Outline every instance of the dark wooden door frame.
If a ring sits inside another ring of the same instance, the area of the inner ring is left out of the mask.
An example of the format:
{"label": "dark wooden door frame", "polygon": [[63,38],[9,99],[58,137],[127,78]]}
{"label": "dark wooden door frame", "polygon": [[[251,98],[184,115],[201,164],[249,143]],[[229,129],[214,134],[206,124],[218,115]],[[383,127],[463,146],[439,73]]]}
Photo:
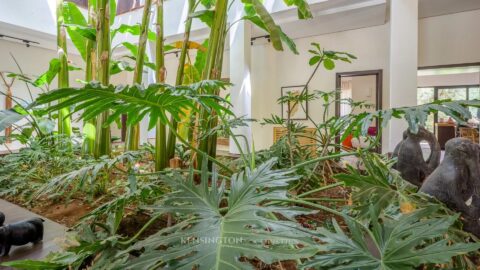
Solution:
{"label": "dark wooden door frame", "polygon": [[[340,116],[340,104],[339,99],[340,99],[341,79],[344,77],[348,77],[371,76],[376,76],[376,96],[375,101],[376,99],[375,110],[382,110],[383,77],[383,72],[382,68],[377,70],[356,71],[352,72],[341,72],[336,74],[336,88],[337,92],[336,97],[337,101],[335,105],[335,116],[338,117]],[[378,118],[376,123],[377,129],[377,135],[380,128]],[[381,153],[381,142],[380,147],[376,150]]]}

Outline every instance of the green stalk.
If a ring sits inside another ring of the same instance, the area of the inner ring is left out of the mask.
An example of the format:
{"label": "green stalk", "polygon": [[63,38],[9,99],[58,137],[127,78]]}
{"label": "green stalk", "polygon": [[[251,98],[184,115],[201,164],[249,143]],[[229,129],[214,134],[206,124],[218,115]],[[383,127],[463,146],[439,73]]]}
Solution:
{"label": "green stalk", "polygon": [[[209,40],[209,45],[207,53],[206,67],[203,73],[203,79],[218,79],[221,75],[221,64],[219,60],[222,57],[225,40],[225,28],[227,16],[228,1],[216,1],[214,18]],[[211,147],[212,144],[217,142],[210,142],[213,138],[210,136],[199,141],[199,149],[203,152],[208,152],[213,158],[216,154],[211,152],[215,147]],[[200,113],[200,118],[201,130],[207,130],[212,128],[212,122],[209,121],[210,115],[206,110],[202,109]],[[203,159],[201,156],[197,156],[197,162],[199,169],[202,165]],[[213,92],[208,94],[214,94]]]}
{"label": "green stalk", "polygon": [[[217,52],[216,67],[217,72],[214,79],[219,80],[221,79],[221,74],[223,66],[224,49],[225,45],[226,35],[226,26],[227,20],[225,20],[223,25],[223,29],[221,32],[223,36],[222,36],[220,40],[223,40],[218,48]],[[217,133],[213,133],[208,140],[208,154],[213,157],[216,157],[217,147]],[[210,129],[215,128],[218,124],[218,116],[216,116],[210,120]],[[215,95],[219,95],[221,90],[216,90]],[[240,147],[240,145],[237,146]]]}
{"label": "green stalk", "polygon": [[[97,48],[97,78],[102,85],[107,86],[109,85],[110,44],[109,0],[96,0],[97,8],[96,7],[97,20],[97,38],[96,42]],[[109,116],[109,111],[103,113],[97,118],[96,129],[95,149],[94,156],[97,158],[104,155],[110,155],[111,151],[111,139],[110,126],[104,126]]]}
{"label": "green stalk", "polygon": [[[188,51],[190,39],[190,35],[192,23],[192,19],[190,15],[194,12],[195,6],[195,0],[188,0],[189,6],[188,17],[185,24],[185,29],[184,38],[180,55],[176,79],[176,86],[183,84],[185,62],[186,60],[186,56]],[[169,159],[173,158],[175,154],[175,150],[176,138],[174,133],[171,129],[168,136],[167,149],[167,158]],[[177,122],[172,116],[171,120],[172,128],[176,130],[178,126]]]}
{"label": "green stalk", "polygon": [[[58,88],[65,88],[69,87],[69,74],[68,67],[67,50],[66,33],[64,25],[63,27],[64,21],[63,8],[64,0],[57,0],[57,45],[58,55],[60,62],[60,69],[58,75]],[[70,111],[68,107],[66,107],[59,110],[58,115],[58,133],[68,137],[72,135],[71,121],[70,116]]]}
{"label": "green stalk", "polygon": [[[93,155],[95,147],[96,123],[95,119],[86,122],[83,127],[83,131],[84,139],[82,149],[83,155]],[[95,80],[95,61],[96,57],[95,52],[95,42],[87,38],[86,45],[86,69],[85,80],[88,82]],[[95,7],[92,3],[92,1],[88,1],[88,23],[90,27],[95,26],[95,20],[94,15]]]}
{"label": "green stalk", "polygon": [[[143,72],[145,57],[146,44],[148,39],[148,35],[150,16],[151,0],[146,0],[144,6],[142,21],[140,28],[140,32],[137,57],[135,69],[133,83],[136,84],[142,84]],[[135,151],[139,149],[140,135],[140,125],[136,124],[128,127],[126,136],[125,147],[125,151]]]}
{"label": "green stalk", "polygon": [[[163,6],[164,0],[157,0],[157,13],[156,32],[157,36],[156,45],[156,79],[157,83],[164,83],[166,74],[165,64],[164,45],[164,13]],[[160,171],[167,167],[167,158],[166,145],[167,141],[166,132],[166,126],[158,119],[156,126],[156,136],[155,140],[156,144],[155,153],[155,167],[156,171]]]}

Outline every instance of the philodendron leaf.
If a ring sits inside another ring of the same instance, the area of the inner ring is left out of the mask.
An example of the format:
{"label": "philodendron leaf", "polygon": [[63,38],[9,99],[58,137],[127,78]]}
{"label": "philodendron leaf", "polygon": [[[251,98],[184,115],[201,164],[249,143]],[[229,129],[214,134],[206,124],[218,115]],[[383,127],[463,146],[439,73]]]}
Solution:
{"label": "philodendron leaf", "polygon": [[277,199],[287,199],[288,184],[297,178],[288,171],[271,169],[277,161],[271,160],[251,171],[249,170],[233,175],[230,182],[230,190],[226,193],[225,182],[219,182],[215,174],[210,180],[206,166],[204,166],[200,183],[196,184],[192,172],[190,178],[186,179],[177,173],[162,179],[175,190],[168,194],[155,210],[160,213],[168,213],[178,214],[187,218],[175,225],[164,229],[133,246],[131,250],[145,250],[140,256],[127,264],[124,269],[152,269],[161,262],[166,268],[183,269],[254,269],[242,258],[258,258],[263,262],[269,264],[283,260],[290,260],[310,257],[318,250],[312,238],[312,233],[298,224],[287,220],[277,220],[272,213],[285,213],[290,218],[296,215],[308,213],[307,209],[264,206],[264,202]]}
{"label": "philodendron leaf", "polygon": [[332,232],[323,228],[319,229],[320,239],[326,250],[309,261],[305,263],[304,268],[325,269],[371,269],[400,270],[415,269],[419,266],[430,263],[434,264],[449,263],[453,257],[480,249],[480,243],[455,243],[448,238],[448,231],[459,216],[449,216],[431,217],[438,210],[438,206],[432,206],[401,216],[397,221],[387,217],[379,219],[372,213],[369,226],[362,226],[350,219],[346,220],[350,234],[346,235],[334,219],[333,224],[336,231]]}

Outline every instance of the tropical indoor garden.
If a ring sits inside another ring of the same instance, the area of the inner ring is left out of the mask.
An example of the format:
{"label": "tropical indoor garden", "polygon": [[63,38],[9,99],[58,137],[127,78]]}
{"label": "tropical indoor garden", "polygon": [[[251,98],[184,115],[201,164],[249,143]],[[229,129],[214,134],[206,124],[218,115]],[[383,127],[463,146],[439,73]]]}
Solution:
{"label": "tropical indoor garden", "polygon": [[[118,2],[114,0],[87,0],[87,11],[72,1],[56,0],[57,57],[41,65],[47,70],[38,76],[23,73],[22,66],[14,54],[7,61],[16,62],[17,70],[5,76],[24,83],[30,91],[41,90],[41,95],[26,99],[1,91],[11,101],[11,109],[0,110],[0,144],[8,146],[14,140],[25,146],[18,151],[10,151],[0,157],[0,194],[2,198],[65,225],[68,229],[57,250],[42,258],[3,261],[2,266],[17,269],[476,269],[480,263],[478,223],[470,220],[473,213],[463,211],[442,197],[430,196],[405,179],[397,162],[401,155],[380,154],[383,131],[394,121],[403,121],[410,134],[420,134],[438,112],[459,123],[466,123],[480,103],[477,99],[437,99],[414,106],[379,109],[368,103],[341,96],[338,89],[313,89],[311,80],[322,79],[320,71],[334,71],[338,65],[364,61],[352,53],[323,46],[321,42],[313,42],[307,51],[299,51],[295,43],[275,21],[261,0],[185,0],[188,14],[183,22],[184,36],[174,43],[166,42],[165,15],[169,13],[165,3],[172,0],[144,0],[141,23],[114,25]],[[234,24],[246,21],[265,32],[274,50],[309,55],[303,69],[310,74],[301,91],[282,96],[276,102],[285,108],[286,116],[272,111],[270,118],[252,119],[236,113],[229,91],[234,85],[222,77],[224,53],[229,46],[229,32]],[[248,146],[250,139],[236,131],[253,123],[280,128],[285,132],[268,149],[255,150],[255,140]],[[304,121],[296,121],[293,114],[308,110],[302,104],[315,101],[321,102],[321,122],[309,117]],[[314,16],[306,0],[283,0],[285,5],[296,9],[298,19],[307,20]],[[178,55],[175,84],[167,84],[166,55],[173,52]],[[152,143],[140,143],[140,123],[148,118],[148,129],[156,132]],[[217,142],[226,137],[240,152],[234,155],[219,154]],[[191,40],[193,23],[203,23],[209,30],[204,40]],[[111,76],[129,72],[133,79],[128,85],[112,83]],[[229,10],[235,5],[242,5],[243,15],[238,21],[229,17]],[[54,215],[55,209],[72,208],[75,214],[66,219]],[[340,116],[333,113],[337,104],[347,104],[352,112]],[[363,138],[366,147],[351,147],[344,143],[348,139]],[[110,131],[115,127],[124,128],[125,141],[121,143]],[[84,63],[72,63],[67,52],[77,49]],[[127,34],[132,37],[131,41],[113,42],[117,36]],[[127,54],[119,59],[114,52],[122,48]],[[148,44],[154,44],[154,56],[147,54]],[[154,75],[153,83],[145,83],[148,72]],[[378,126],[378,132],[370,134],[372,125]],[[0,245],[6,245],[5,236],[0,236]],[[477,206],[475,192],[470,205]],[[82,123],[79,129],[73,123]]]}

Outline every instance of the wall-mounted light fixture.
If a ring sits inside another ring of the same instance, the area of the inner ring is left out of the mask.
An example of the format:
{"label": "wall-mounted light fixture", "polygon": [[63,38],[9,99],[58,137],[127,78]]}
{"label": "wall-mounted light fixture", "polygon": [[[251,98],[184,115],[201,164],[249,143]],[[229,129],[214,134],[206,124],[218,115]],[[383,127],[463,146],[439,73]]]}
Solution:
{"label": "wall-mounted light fixture", "polygon": [[252,37],[251,40],[251,45],[253,45],[255,40],[260,39],[267,39],[268,43],[272,42],[271,41],[270,35],[262,35],[264,36]]}
{"label": "wall-mounted light fixture", "polygon": [[1,34],[0,33],[0,38],[12,39],[13,40],[18,41],[25,44],[27,48],[31,46],[31,44],[41,44],[38,42],[29,40],[15,37],[7,35]]}
{"label": "wall-mounted light fixture", "polygon": [[165,55],[174,54],[175,54],[175,55],[178,59],[180,51],[176,50],[178,51],[174,51],[165,53]]}

